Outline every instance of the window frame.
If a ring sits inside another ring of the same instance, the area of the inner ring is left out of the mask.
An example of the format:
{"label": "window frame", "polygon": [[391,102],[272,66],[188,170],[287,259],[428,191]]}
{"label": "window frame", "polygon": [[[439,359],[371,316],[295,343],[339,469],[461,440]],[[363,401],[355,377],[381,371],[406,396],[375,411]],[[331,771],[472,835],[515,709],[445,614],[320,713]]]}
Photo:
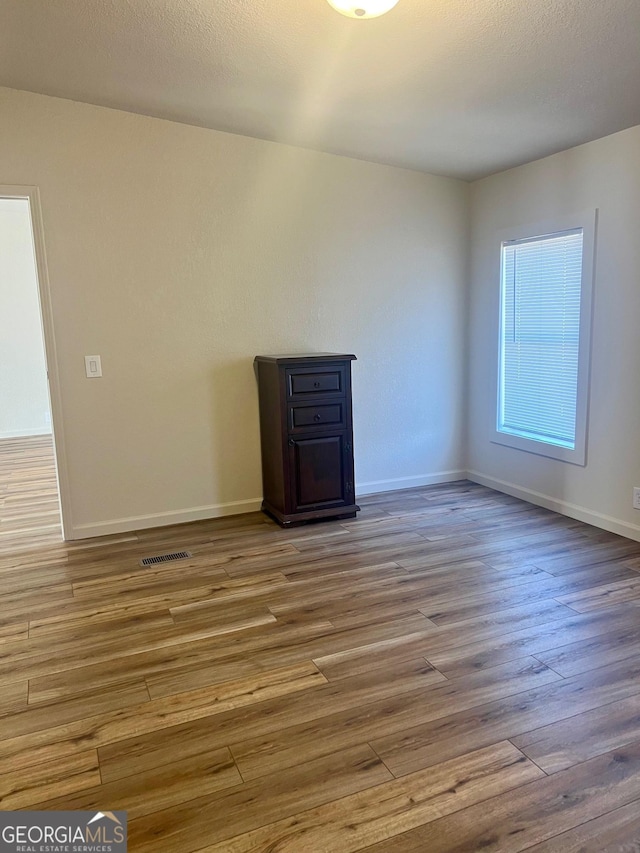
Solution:
{"label": "window frame", "polygon": [[[592,209],[531,224],[509,228],[499,233],[498,326],[494,397],[495,405],[491,442],[496,444],[584,467],[587,460],[588,416],[590,377],[592,318],[597,210]],[[530,241],[577,230],[582,229],[582,263],[579,330],[575,445],[573,449],[537,439],[517,435],[499,430],[501,401],[501,389],[503,338],[503,307],[504,245],[516,241]]]}

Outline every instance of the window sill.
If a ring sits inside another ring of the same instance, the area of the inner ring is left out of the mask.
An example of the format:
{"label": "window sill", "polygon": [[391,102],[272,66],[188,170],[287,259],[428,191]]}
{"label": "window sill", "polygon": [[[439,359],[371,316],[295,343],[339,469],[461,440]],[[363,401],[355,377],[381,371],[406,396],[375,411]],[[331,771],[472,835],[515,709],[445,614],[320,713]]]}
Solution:
{"label": "window sill", "polygon": [[563,447],[539,440],[529,439],[495,430],[491,439],[491,443],[500,445],[532,454],[549,458],[583,467],[586,467],[586,447],[577,445],[575,449]]}

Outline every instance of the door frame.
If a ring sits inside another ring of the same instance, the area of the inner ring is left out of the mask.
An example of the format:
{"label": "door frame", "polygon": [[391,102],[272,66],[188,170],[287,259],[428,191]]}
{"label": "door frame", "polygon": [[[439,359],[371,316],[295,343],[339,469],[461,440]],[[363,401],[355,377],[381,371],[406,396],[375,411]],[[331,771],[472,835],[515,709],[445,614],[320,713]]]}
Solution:
{"label": "door frame", "polygon": [[64,435],[62,397],[60,389],[59,374],[48,269],[45,248],[44,232],[39,190],[38,186],[0,185],[0,198],[28,200],[29,205],[33,245],[36,269],[41,324],[44,344],[53,439],[63,539],[67,540],[67,533],[73,531],[66,448]]}

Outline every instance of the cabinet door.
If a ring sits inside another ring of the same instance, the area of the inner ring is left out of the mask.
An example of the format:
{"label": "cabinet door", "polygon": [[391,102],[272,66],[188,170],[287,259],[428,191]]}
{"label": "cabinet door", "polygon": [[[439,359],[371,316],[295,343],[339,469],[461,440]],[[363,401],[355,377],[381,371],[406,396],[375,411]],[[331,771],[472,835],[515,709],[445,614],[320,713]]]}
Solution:
{"label": "cabinet door", "polygon": [[349,450],[345,447],[347,434],[341,433],[336,435],[289,439],[290,461],[292,511],[331,506],[347,505],[353,503],[353,488]]}

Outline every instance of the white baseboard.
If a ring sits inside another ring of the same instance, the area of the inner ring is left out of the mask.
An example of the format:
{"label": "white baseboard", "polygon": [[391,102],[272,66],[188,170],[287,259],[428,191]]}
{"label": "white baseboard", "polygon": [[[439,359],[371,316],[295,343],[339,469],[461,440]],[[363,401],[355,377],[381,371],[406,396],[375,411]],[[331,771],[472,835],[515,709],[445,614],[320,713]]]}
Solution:
{"label": "white baseboard", "polygon": [[[426,486],[466,479],[600,528],[636,541],[640,541],[640,526],[632,524],[532,490],[473,471],[455,470],[425,475],[390,479],[357,484],[356,489],[357,496]],[[259,511],[262,503],[261,497],[253,499],[199,507],[178,511],[144,515],[84,525],[77,525],[67,532],[67,539],[74,540],[123,533],[150,528],[166,526],[233,515]]]}
{"label": "white baseboard", "polygon": [[50,427],[43,428],[25,429],[13,431],[0,431],[0,440],[18,438],[51,435],[52,431]]}
{"label": "white baseboard", "polygon": [[470,470],[466,473],[469,480],[564,515],[636,541],[640,541],[640,526],[596,512],[572,503],[556,499],[536,491],[520,487],[514,484]]}
{"label": "white baseboard", "polygon": [[[77,540],[100,536],[117,534],[150,528],[160,527],[245,513],[259,511],[262,504],[261,498],[199,507],[184,510],[115,519],[97,523],[74,525],[67,533],[67,540]],[[356,484],[356,494],[361,495],[412,488],[427,485],[449,482],[466,478],[466,472],[461,470],[442,472],[433,474]]]}
{"label": "white baseboard", "polygon": [[109,521],[73,526],[71,530],[67,532],[67,539],[75,540],[172,525],[252,512],[260,510],[262,502],[261,498],[192,508],[187,510],[175,511],[116,519]]}
{"label": "white baseboard", "polygon": [[451,471],[439,472],[432,474],[398,478],[362,483],[356,483],[356,495],[366,495],[381,492],[401,490],[442,483],[453,482],[457,480],[463,480],[467,478],[467,473],[464,469]]}

